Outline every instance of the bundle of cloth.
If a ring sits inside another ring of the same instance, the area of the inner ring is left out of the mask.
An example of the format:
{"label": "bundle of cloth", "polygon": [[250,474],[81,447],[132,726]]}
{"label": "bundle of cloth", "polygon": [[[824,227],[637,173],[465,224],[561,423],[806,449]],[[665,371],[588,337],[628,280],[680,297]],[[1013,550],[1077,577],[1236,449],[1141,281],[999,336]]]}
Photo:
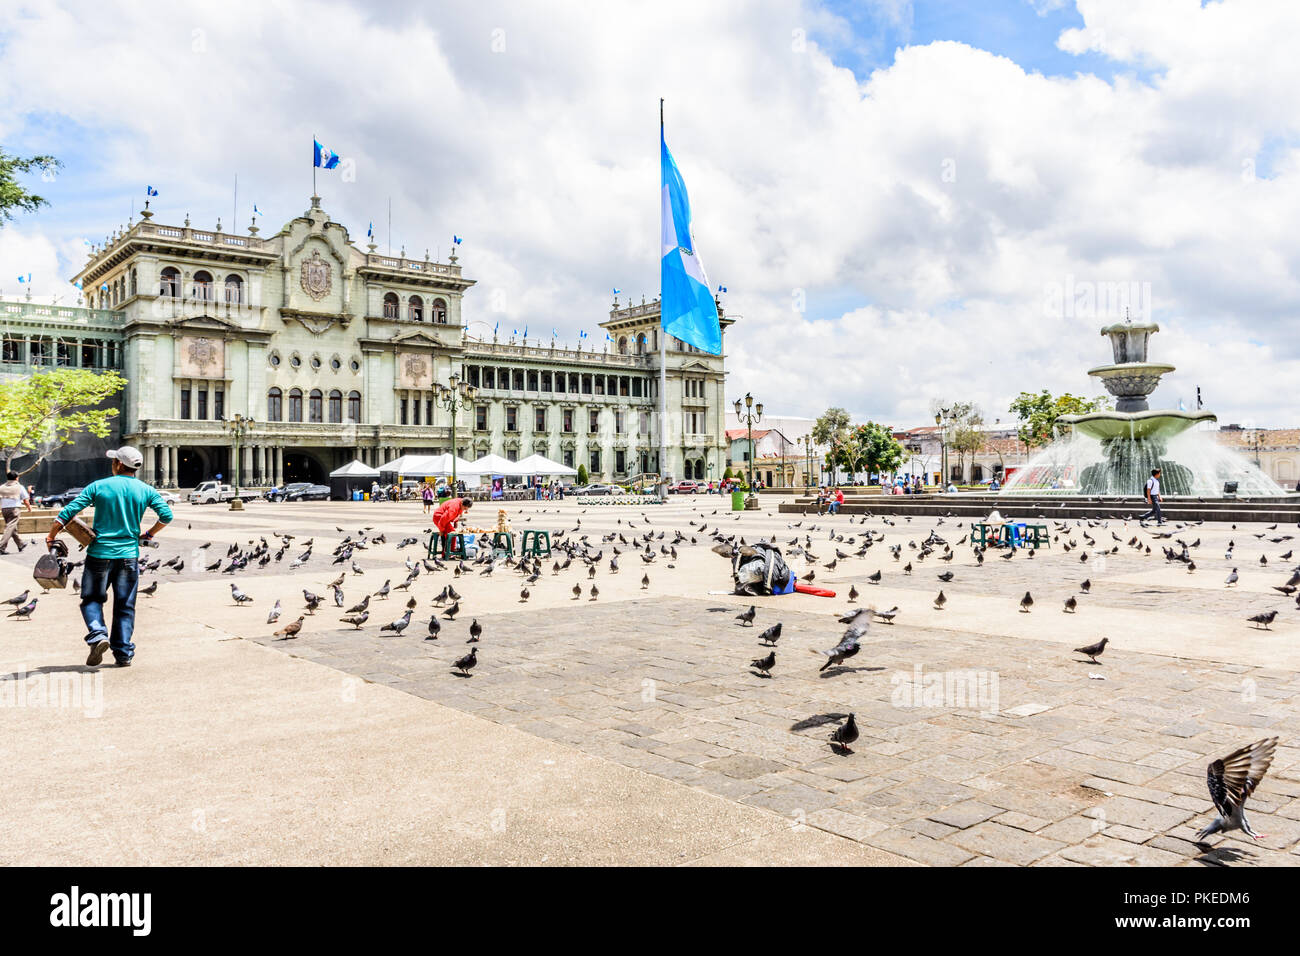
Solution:
{"label": "bundle of cloth", "polygon": [[722,544],[712,549],[717,553],[731,560],[735,594],[751,596],[789,593],[794,589],[795,577],[783,559],[779,549],[767,544],[759,544],[737,546]]}

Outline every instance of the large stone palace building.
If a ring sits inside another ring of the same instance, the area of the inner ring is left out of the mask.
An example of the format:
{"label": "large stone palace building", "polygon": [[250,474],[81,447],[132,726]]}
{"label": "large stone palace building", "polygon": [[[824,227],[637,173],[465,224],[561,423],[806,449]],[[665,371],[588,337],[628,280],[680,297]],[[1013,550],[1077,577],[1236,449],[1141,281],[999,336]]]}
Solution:
{"label": "large stone palace building", "polygon": [[117,434],[101,442],[87,441],[42,466],[37,484],[76,483],[102,473],[102,446],[118,440],[139,446],[145,455],[144,477],[164,487],[187,487],[219,473],[232,478],[234,445],[228,422],[236,413],[255,421],[240,447],[242,483],[255,486],[319,479],[353,458],[378,466],[405,453],[436,454],[452,450],[452,413],[438,402],[438,389],[454,375],[478,388],[477,399],[456,415],[454,451],[471,460],[491,451],[513,461],[537,452],[574,468],[584,464],[594,480],[617,480],[648,472],[684,477],[720,476],[726,464],[724,361],[669,337],[666,346],[668,450],[666,463],[659,463],[660,327],[658,301],[612,305],[602,350],[545,342],[469,335],[464,304],[475,281],[464,276],[454,251],[445,262],[379,254],[373,241],[362,252],[313,196],[310,208],[271,236],[263,237],[254,223],[244,235],[160,223],[149,212],[93,250],[76,278],[87,298],[86,308],[0,302],[3,343],[0,373],[12,375],[65,366],[121,370],[126,379]]}

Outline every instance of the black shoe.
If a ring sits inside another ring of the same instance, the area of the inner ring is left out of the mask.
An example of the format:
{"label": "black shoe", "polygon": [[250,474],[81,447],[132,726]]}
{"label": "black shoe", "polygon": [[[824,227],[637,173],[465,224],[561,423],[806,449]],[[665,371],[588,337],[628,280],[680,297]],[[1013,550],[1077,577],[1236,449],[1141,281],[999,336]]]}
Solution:
{"label": "black shoe", "polygon": [[109,649],[110,643],[107,639],[102,639],[93,644],[90,649],[86,662],[87,666],[98,666],[101,662],[104,656],[105,652]]}
{"label": "black shoe", "polygon": [[132,663],[132,659],[117,659],[114,665],[121,668],[130,667]]}

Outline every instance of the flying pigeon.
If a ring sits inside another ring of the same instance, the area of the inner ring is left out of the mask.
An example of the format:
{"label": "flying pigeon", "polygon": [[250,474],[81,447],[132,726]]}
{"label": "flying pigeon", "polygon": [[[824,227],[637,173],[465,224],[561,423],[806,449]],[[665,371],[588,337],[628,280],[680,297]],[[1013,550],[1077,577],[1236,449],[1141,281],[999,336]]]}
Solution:
{"label": "flying pigeon", "polygon": [[1197,834],[1195,840],[1199,843],[1211,834],[1240,829],[1255,840],[1265,839],[1263,834],[1255,834],[1246,818],[1243,805],[1257,787],[1270,766],[1278,738],[1266,738],[1240,748],[1227,756],[1209,763],[1207,770],[1207,787],[1218,814],[1212,822]]}

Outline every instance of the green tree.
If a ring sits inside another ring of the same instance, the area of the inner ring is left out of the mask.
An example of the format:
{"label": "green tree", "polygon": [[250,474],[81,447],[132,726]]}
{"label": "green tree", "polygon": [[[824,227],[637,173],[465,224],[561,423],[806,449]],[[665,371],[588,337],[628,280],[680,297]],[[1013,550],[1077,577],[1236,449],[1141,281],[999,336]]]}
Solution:
{"label": "green tree", "polygon": [[1009,410],[1017,414],[1020,421],[1019,438],[1031,448],[1048,444],[1053,439],[1058,420],[1063,415],[1082,415],[1113,408],[1110,398],[1103,396],[1087,399],[1068,393],[1055,397],[1045,388],[1039,393],[1022,392],[1011,404]]}
{"label": "green tree", "polygon": [[734,476],[732,469],[729,465],[724,471],[723,476],[722,476],[724,480],[731,480]]}
{"label": "green tree", "polygon": [[838,455],[838,445],[848,437],[850,417],[845,409],[838,407],[831,407],[817,419],[811,431],[814,441],[821,445],[829,447],[830,451],[825,460],[831,465],[832,471],[831,479],[833,484],[835,479],[835,462]]}
{"label": "green tree", "polygon": [[78,435],[86,433],[102,438],[111,432],[111,419],[119,414],[118,409],[97,407],[120,392],[127,380],[114,371],[97,372],[86,369],[62,369],[0,382],[0,454],[5,458],[6,470],[15,470],[14,461],[32,455],[32,460],[18,473],[25,474],[33,470],[58,447],[74,443]]}
{"label": "green tree", "polygon": [[585,465],[580,463],[577,470],[576,478],[578,485],[582,486],[589,483],[589,474]]}
{"label": "green tree", "polygon": [[848,472],[874,472],[878,473],[895,471],[901,464],[905,453],[903,446],[895,439],[891,428],[872,422],[867,422],[848,431],[843,441],[836,445],[835,452],[829,459],[833,465],[843,466]]}
{"label": "green tree", "polygon": [[14,212],[32,212],[49,203],[46,199],[26,189],[18,180],[18,176],[35,172],[52,172],[60,167],[61,163],[52,156],[42,155],[24,158],[6,152],[0,148],[0,227],[14,218]]}

